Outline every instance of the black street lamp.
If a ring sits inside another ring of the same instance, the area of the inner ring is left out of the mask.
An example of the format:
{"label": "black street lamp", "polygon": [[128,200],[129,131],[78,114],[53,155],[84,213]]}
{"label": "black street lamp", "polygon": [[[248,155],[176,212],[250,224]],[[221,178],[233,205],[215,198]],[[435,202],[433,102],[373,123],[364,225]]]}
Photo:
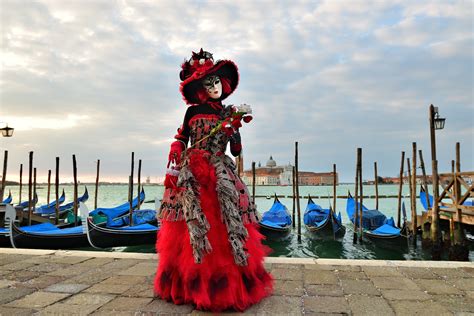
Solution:
{"label": "black street lamp", "polygon": [[2,134],[3,137],[12,137],[14,129],[15,128],[8,127],[8,124],[6,124],[6,127],[0,128],[0,130]]}

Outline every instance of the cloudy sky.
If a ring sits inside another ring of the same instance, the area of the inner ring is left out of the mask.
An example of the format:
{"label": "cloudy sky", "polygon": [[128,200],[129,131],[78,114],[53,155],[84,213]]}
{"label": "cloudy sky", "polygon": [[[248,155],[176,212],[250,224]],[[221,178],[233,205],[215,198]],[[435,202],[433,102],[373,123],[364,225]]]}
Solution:
{"label": "cloudy sky", "polygon": [[332,170],[332,164],[336,162],[341,181],[353,181],[357,147],[363,148],[364,179],[373,179],[373,162],[378,162],[379,176],[398,176],[401,150],[411,154],[413,141],[423,150],[426,165],[431,166],[428,114],[429,104],[439,105],[440,115],[447,118],[445,130],[437,131],[439,171],[450,171],[456,142],[461,142],[461,165],[463,170],[474,170],[473,21],[473,1],[467,1],[267,1],[78,1],[33,1],[1,0],[1,35],[0,122],[15,128],[13,138],[0,138],[0,148],[9,152],[9,179],[17,180],[20,164],[28,165],[28,152],[33,151],[40,181],[45,178],[48,169],[54,169],[56,156],[61,158],[61,176],[64,181],[72,177],[72,153],[77,157],[79,180],[89,181],[95,178],[95,160],[100,159],[102,180],[127,180],[131,153],[143,161],[142,177],[150,176],[153,182],[164,174],[170,142],[187,109],[179,92],[179,67],[183,60],[202,47],[214,54],[215,59],[231,59],[238,65],[241,80],[237,91],[226,100],[227,104],[249,103],[254,108],[254,120],[242,128],[245,168],[250,168],[252,161],[265,163],[271,154],[279,165],[294,161],[294,142],[299,141],[300,170],[323,172]]}

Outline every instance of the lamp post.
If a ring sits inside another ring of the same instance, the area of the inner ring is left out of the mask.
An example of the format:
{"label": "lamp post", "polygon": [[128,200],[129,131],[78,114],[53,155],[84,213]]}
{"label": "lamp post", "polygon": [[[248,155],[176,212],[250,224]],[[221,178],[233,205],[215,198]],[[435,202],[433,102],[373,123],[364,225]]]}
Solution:
{"label": "lamp post", "polygon": [[431,225],[431,238],[433,243],[436,244],[439,242],[439,205],[438,201],[439,195],[439,189],[438,176],[436,152],[435,130],[439,129],[443,129],[445,124],[445,118],[439,118],[438,107],[435,107],[431,104],[429,108],[429,113],[431,144],[432,168],[433,192],[432,222]]}
{"label": "lamp post", "polygon": [[6,127],[0,128],[0,130],[2,134],[3,137],[12,137],[14,129],[14,128],[9,127],[7,123],[5,123],[6,125]]}

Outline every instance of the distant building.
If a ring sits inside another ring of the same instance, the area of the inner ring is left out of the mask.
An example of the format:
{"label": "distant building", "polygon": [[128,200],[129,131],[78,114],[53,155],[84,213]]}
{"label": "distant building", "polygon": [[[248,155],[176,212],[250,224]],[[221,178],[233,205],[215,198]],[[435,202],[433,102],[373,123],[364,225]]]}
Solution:
{"label": "distant building", "polygon": [[[292,185],[293,166],[290,164],[283,166],[279,166],[278,165],[271,155],[269,159],[264,167],[262,167],[260,162],[255,171],[255,181],[256,185],[280,185],[284,186],[288,185]],[[334,174],[332,172],[320,173],[305,171],[299,171],[298,176],[300,185],[333,185]],[[245,170],[242,176],[242,180],[248,185],[252,185],[252,170]],[[336,172],[336,184],[338,184],[338,175]]]}

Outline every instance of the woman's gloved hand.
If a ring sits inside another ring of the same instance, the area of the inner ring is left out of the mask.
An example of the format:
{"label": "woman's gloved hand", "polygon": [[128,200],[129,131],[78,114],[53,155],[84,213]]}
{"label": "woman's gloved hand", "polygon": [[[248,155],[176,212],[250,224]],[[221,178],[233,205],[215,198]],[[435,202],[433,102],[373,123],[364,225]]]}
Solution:
{"label": "woman's gloved hand", "polygon": [[229,138],[231,152],[234,157],[238,156],[241,152],[242,148],[240,132],[238,130],[235,132]]}
{"label": "woman's gloved hand", "polygon": [[185,147],[184,143],[181,141],[174,141],[171,145],[169,156],[168,165],[169,168],[170,163],[174,163],[175,165],[179,165],[181,161],[181,155]]}

